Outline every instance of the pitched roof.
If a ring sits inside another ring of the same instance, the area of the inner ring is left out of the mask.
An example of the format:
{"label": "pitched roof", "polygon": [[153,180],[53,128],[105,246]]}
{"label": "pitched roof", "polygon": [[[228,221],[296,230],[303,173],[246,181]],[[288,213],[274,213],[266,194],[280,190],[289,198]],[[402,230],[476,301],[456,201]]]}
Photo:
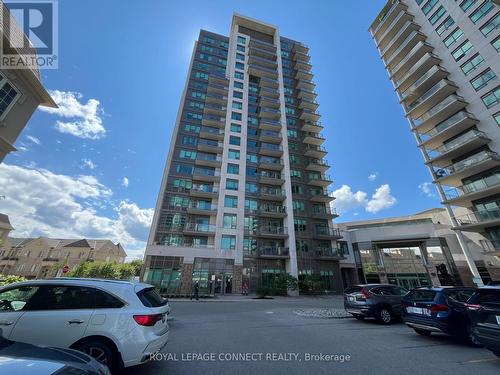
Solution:
{"label": "pitched roof", "polygon": [[91,248],[91,247],[89,243],[86,239],[80,239],[82,240],[78,240],[65,245],[63,246],[66,247],[70,247],[87,248]]}

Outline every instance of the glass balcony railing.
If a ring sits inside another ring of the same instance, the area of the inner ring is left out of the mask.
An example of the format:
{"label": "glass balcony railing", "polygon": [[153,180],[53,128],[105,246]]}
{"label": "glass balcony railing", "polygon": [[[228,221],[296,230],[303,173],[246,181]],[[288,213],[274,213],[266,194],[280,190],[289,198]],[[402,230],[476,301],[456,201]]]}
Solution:
{"label": "glass balcony railing", "polygon": [[261,213],[284,214],[286,214],[286,207],[284,206],[264,205],[263,205],[259,207],[258,211]]}
{"label": "glass balcony railing", "polygon": [[414,120],[415,126],[418,126],[422,124],[431,118],[442,110],[447,106],[455,101],[459,100],[463,100],[463,98],[457,95],[454,94],[447,97],[439,103],[430,109],[425,113],[417,119]]}
{"label": "glass balcony railing", "polygon": [[216,99],[222,101],[227,101],[227,96],[219,94],[213,93],[207,93],[206,96],[207,98],[211,98]]}
{"label": "glass balcony railing", "polygon": [[329,175],[317,174],[309,174],[309,176],[308,176],[310,181],[332,181],[330,176]]}
{"label": "glass balcony railing", "polygon": [[259,247],[258,251],[258,255],[263,256],[288,256],[289,254],[289,248],[287,247],[277,247],[266,246],[262,247]]}
{"label": "glass balcony railing", "polygon": [[320,133],[309,132],[305,132],[303,133],[304,137],[310,137],[318,139],[325,140],[325,137]]}
{"label": "glass balcony railing", "polygon": [[394,1],[390,8],[386,11],[386,12],[379,20],[379,22],[376,28],[373,30],[372,35],[375,35],[381,28],[390,15],[394,12],[397,7],[397,6],[399,3],[399,1]]}
{"label": "glass balcony railing", "polygon": [[424,74],[411,86],[404,92],[401,95],[402,98],[405,99],[425,81],[439,70],[440,70],[440,67],[436,65],[437,66],[434,66],[428,71]]}
{"label": "glass balcony railing", "polygon": [[203,114],[203,119],[210,121],[214,121],[220,123],[225,123],[225,118],[219,116],[207,114],[205,114],[204,116]]}
{"label": "glass balcony railing", "polygon": [[258,229],[258,231],[260,234],[269,235],[284,235],[288,234],[288,231],[286,227],[265,226],[264,226]]}
{"label": "glass balcony railing", "polygon": [[199,201],[191,201],[188,207],[194,209],[204,210],[209,211],[215,211],[217,210],[217,206],[210,203],[211,202]]}
{"label": "glass balcony railing", "polygon": [[482,151],[463,160],[443,168],[434,168],[434,174],[437,179],[448,176],[461,171],[485,161],[490,160],[496,160],[500,161],[500,156],[496,152],[488,151]]}
{"label": "glass balcony railing", "polygon": [[197,145],[200,146],[206,146],[218,148],[222,148],[223,147],[223,143],[215,140],[210,140],[202,138],[201,137],[198,141]]}
{"label": "glass balcony railing", "polygon": [[[393,52],[391,56],[387,61],[386,65],[390,65],[394,60],[397,55],[405,48],[407,47],[407,46],[418,33],[418,31],[412,31],[414,32],[410,33],[400,45],[397,50]],[[401,30],[404,31],[404,30],[405,29]]]}
{"label": "glass balcony railing", "polygon": [[222,158],[218,155],[212,154],[208,154],[200,153],[198,152],[196,156],[196,160],[206,161],[221,162],[222,160]]}
{"label": "glass balcony railing", "polygon": [[211,185],[201,184],[193,184],[190,190],[199,192],[210,193],[218,193],[218,188]]}
{"label": "glass balcony railing", "polygon": [[390,70],[391,76],[393,75],[400,70],[402,66],[406,64],[415,54],[417,51],[425,45],[426,46],[431,47],[428,43],[421,41],[419,41],[407,54],[405,58],[400,61],[394,68]]}
{"label": "glass balcony railing", "polygon": [[204,107],[207,109],[211,109],[219,111],[226,111],[227,108],[224,106],[216,104],[208,103],[206,103]]}
{"label": "glass balcony railing", "polygon": [[422,134],[423,141],[427,140],[433,137],[449,128],[459,122],[466,118],[470,118],[471,115],[465,111],[460,111],[455,114],[439,124],[435,127],[427,132]]}
{"label": "glass balcony railing", "polygon": [[432,159],[455,149],[467,143],[472,140],[480,138],[488,139],[487,134],[477,130],[473,129],[469,131],[449,142],[435,149],[427,150],[428,155]]}
{"label": "glass balcony railing", "polygon": [[281,133],[276,131],[266,130],[261,130],[259,134],[260,136],[264,136],[277,138],[281,138]]}
{"label": "glass balcony railing", "polygon": [[335,208],[331,208],[324,206],[316,207],[318,206],[313,206],[312,211],[313,214],[326,215],[333,215],[337,216],[337,212]]}
{"label": "glass balcony railing", "polygon": [[202,126],[200,129],[200,133],[207,133],[215,135],[224,135],[224,131],[222,129],[218,128],[210,127],[206,126]]}
{"label": "glass balcony railing", "polygon": [[[412,21],[407,21],[403,27],[394,35],[383,50],[381,50],[381,55],[384,56],[387,51],[392,48],[395,44],[394,44],[398,39],[406,30],[412,23]],[[401,44],[400,42],[399,45],[403,45],[404,44],[404,40]],[[405,40],[407,39],[406,37]]]}
{"label": "glass balcony railing", "polygon": [[327,161],[322,159],[309,159],[308,162],[308,164],[320,166],[329,168],[330,167]]}
{"label": "glass balcony railing", "polygon": [[339,229],[335,228],[323,227],[316,227],[315,230],[316,235],[320,236],[337,237],[342,237]]}
{"label": "glass balcony railing", "polygon": [[283,161],[280,159],[269,157],[260,157],[259,159],[259,163],[275,165],[283,165]]}
{"label": "glass balcony railing", "polygon": [[194,171],[194,175],[206,176],[211,177],[219,177],[220,175],[220,171],[216,170],[207,169],[199,168],[195,168]]}
{"label": "glass balcony railing", "polygon": [[483,210],[473,211],[468,214],[457,216],[456,219],[459,225],[473,225],[478,224],[489,221],[500,220],[500,208],[495,208],[497,209]]}
{"label": "glass balcony railing", "polygon": [[266,143],[261,143],[260,145],[260,149],[262,149],[274,151],[281,151],[283,150],[281,145]]}
{"label": "glass balcony railing", "polygon": [[416,100],[410,104],[406,106],[407,110],[407,113],[410,112],[424,102],[441,89],[446,86],[451,84],[446,80],[441,80],[429,89],[424,93]]}
{"label": "glass balcony railing", "polygon": [[261,118],[260,120],[260,124],[264,124],[274,126],[280,127],[281,126],[281,122],[279,121],[267,119]]}
{"label": "glass balcony railing", "polygon": [[186,223],[184,229],[184,230],[188,231],[197,232],[215,232],[216,228],[216,226],[215,225],[200,223]]}
{"label": "glass balcony railing", "polygon": [[435,55],[431,53],[427,53],[419,59],[400,79],[396,80],[395,81],[396,85],[398,86],[402,84],[404,82],[417,71],[417,70],[421,68],[425,61],[426,61],[431,57],[435,57],[433,58],[437,59],[439,58]]}
{"label": "glass balcony railing", "polygon": [[281,173],[274,172],[268,171],[260,171],[259,176],[262,178],[278,179],[282,179]]}
{"label": "glass balcony railing", "polygon": [[308,145],[306,147],[306,151],[311,150],[311,151],[315,151],[327,153],[327,152],[326,148],[322,146]]}
{"label": "glass balcony railing", "polygon": [[281,189],[265,188],[261,188],[259,192],[260,192],[261,195],[276,197],[282,197],[286,196],[286,194],[285,190]]}
{"label": "glass balcony railing", "polygon": [[317,247],[314,252],[315,256],[320,257],[342,257],[343,255],[339,249],[326,247]]}

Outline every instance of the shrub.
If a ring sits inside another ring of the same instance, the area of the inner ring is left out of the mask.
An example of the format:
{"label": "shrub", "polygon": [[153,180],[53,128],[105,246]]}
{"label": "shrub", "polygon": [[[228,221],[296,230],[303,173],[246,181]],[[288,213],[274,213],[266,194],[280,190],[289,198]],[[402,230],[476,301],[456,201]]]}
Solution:
{"label": "shrub", "polygon": [[11,275],[1,275],[0,273],[0,286],[4,286],[12,283],[25,281],[26,280],[25,278],[21,276]]}

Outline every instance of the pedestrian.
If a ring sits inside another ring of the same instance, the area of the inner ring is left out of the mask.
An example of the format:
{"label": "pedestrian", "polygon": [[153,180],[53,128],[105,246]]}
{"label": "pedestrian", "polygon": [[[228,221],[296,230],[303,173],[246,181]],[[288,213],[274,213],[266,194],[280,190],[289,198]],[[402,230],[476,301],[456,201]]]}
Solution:
{"label": "pedestrian", "polygon": [[198,281],[196,281],[193,287],[193,292],[191,296],[191,301],[193,296],[194,294],[195,299],[198,300],[199,300],[199,286]]}
{"label": "pedestrian", "polygon": [[248,295],[248,293],[249,287],[248,282],[246,279],[243,283],[242,288],[242,294],[244,295]]}

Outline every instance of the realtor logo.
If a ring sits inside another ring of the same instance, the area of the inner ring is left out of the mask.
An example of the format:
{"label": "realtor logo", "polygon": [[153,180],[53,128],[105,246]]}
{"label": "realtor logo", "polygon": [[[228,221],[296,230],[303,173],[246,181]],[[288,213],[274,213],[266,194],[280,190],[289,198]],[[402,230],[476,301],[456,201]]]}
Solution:
{"label": "realtor logo", "polygon": [[2,7],[0,14],[0,20],[5,38],[0,38],[0,68],[7,69],[56,69],[58,65],[58,13],[57,0],[33,0],[29,1],[15,0],[1,1]]}

